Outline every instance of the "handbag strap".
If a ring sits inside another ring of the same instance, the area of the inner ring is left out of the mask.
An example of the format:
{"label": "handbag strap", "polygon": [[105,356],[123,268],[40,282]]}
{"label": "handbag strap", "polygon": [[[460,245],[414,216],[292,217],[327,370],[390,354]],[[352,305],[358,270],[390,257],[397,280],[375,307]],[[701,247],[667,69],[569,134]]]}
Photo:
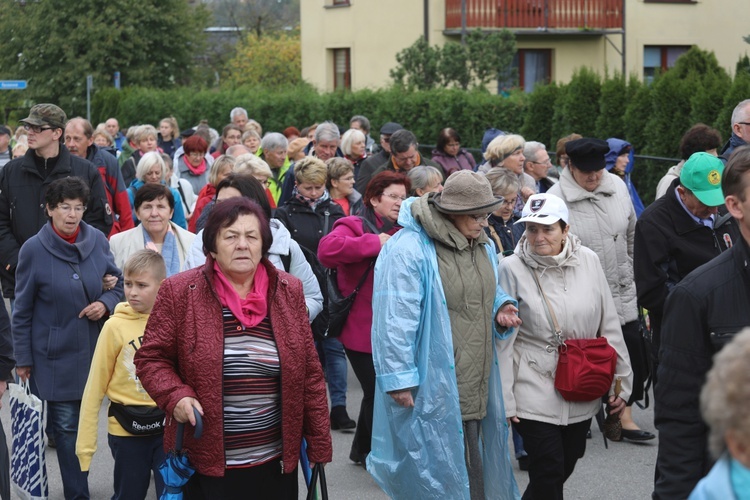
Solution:
{"label": "handbag strap", "polygon": [[306,498],[308,500],[312,500],[317,498],[316,493],[317,484],[320,483],[320,488],[321,498],[318,500],[328,500],[328,493],[324,467],[322,463],[316,463],[313,468],[311,480],[308,488],[308,492]]}
{"label": "handbag strap", "polygon": [[535,269],[529,268],[540,293],[544,300],[545,309],[549,320],[554,332],[555,338],[560,346],[564,344],[564,339],[562,335],[562,331],[560,327],[553,309],[547,297],[542,288],[537,274]]}

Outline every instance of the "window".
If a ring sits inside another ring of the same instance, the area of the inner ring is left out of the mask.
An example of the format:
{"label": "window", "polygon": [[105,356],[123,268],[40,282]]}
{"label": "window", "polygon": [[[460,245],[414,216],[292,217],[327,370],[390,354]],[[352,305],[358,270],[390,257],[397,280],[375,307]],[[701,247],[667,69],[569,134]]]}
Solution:
{"label": "window", "polygon": [[346,6],[350,5],[350,1],[348,0],[333,0],[333,3],[331,3],[335,6]]}
{"label": "window", "polygon": [[333,49],[334,90],[345,89],[351,89],[351,78],[350,55],[350,49]]}
{"label": "window", "polygon": [[644,46],[644,82],[649,84],[653,81],[657,71],[662,71],[673,67],[678,57],[689,50],[691,46]]}
{"label": "window", "polygon": [[697,0],[644,0],[645,3],[684,3],[693,4],[697,3]]}
{"label": "window", "polygon": [[506,91],[511,87],[517,86],[521,88],[526,92],[531,92],[537,84],[545,84],[551,82],[551,60],[552,51],[549,49],[518,49],[513,61],[512,66],[516,73],[513,77],[510,86],[508,81],[500,82],[500,92]]}

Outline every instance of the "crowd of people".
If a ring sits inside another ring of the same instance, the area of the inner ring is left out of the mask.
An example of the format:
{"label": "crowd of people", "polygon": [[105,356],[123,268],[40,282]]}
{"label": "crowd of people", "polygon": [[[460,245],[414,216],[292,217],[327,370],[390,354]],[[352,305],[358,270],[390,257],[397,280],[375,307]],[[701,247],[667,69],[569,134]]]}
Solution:
{"label": "crowd of people", "polygon": [[[375,141],[368,118],[356,114],[345,127],[329,121],[268,132],[241,107],[232,109],[220,133],[204,122],[182,131],[173,117],[121,129],[115,117],[96,127],[52,104],[36,104],[17,129],[0,125],[0,281],[12,315],[0,315],[0,374],[9,380],[11,368],[47,406],[49,446],[56,446],[65,499],[89,499],[87,472],[97,449],[96,431],[100,405],[108,397],[108,445],[114,459],[113,498],[144,498],[153,474],[157,495],[167,488],[156,470],[175,443],[178,424],[186,424],[184,447],[196,472],[185,487],[185,498],[245,498],[249,487],[258,498],[297,498],[300,452],[314,464],[332,461],[331,430],[354,430],[349,454],[391,498],[492,498],[563,499],[563,488],[585,450],[593,418],[601,417],[606,438],[643,443],[657,436],[637,425],[632,412],[653,388],[658,447],[653,499],[695,498],[710,498],[712,486],[739,495],[750,474],[746,448],[750,425],[736,402],[747,390],[741,364],[749,337],[735,334],[749,325],[750,154],[750,102],[740,101],[732,116],[732,136],[723,148],[720,132],[700,123],[687,130],[679,146],[682,160],[663,174],[655,202],[645,208],[636,189],[634,146],[624,140],[567,135],[551,146],[490,127],[484,137],[481,156],[472,154],[452,127],[440,129],[428,158],[416,135],[396,122],[382,123]],[[605,346],[607,372],[595,390],[562,388],[563,374],[589,366],[566,366],[575,346]],[[347,413],[347,382],[350,365],[364,393],[355,419]],[[0,498],[10,498],[7,456],[0,451]],[[528,471],[528,488],[519,493],[508,443],[521,471]],[[200,419],[204,436],[193,434]]]}

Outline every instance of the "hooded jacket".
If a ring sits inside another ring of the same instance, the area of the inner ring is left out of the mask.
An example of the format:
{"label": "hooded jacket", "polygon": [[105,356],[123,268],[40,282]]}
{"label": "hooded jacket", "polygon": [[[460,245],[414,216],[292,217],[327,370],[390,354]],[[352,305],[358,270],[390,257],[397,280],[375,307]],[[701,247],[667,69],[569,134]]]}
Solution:
{"label": "hooded jacket", "polygon": [[[76,454],[79,459],[82,471],[87,471],[97,448],[97,440],[99,413],[104,396],[118,404],[148,407],[156,406],[135,375],[134,355],[140,347],[149,315],[136,312],[128,302],[122,302],[116,306],[114,314],[106,322],[97,341],[89,375],[82,398],[76,445]],[[133,437],[117,421],[114,416],[108,416],[108,434],[116,436]]]}
{"label": "hooded jacket", "polygon": [[[31,366],[32,387],[36,386],[40,398],[47,401],[75,401],[81,399],[88,376],[91,361],[99,334],[98,324],[85,317],[79,319],[78,314],[94,300],[103,303],[108,311],[112,311],[123,295],[122,274],[115,264],[105,235],[84,222],[80,222],[80,232],[75,244],[68,243],[55,233],[50,221],[20,249],[17,273],[15,309],[12,319],[14,346],[17,366]],[[120,278],[113,290],[102,291],[102,278],[106,273]]]}
{"label": "hooded jacket", "polygon": [[732,485],[731,474],[731,465],[732,457],[726,452],[715,464],[710,471],[697,485],[688,498],[688,500],[738,500],[737,496]]}
{"label": "hooded jacket", "polygon": [[733,132],[730,138],[727,142],[723,147],[718,157],[726,164],[733,151],[740,146],[747,145],[748,143]]}
{"label": "hooded jacket", "polygon": [[613,174],[603,172],[600,184],[593,192],[587,191],[576,182],[569,169],[565,169],[561,175],[560,182],[551,188],[549,192],[563,199],[569,210],[570,232],[578,236],[583,244],[595,252],[598,256],[612,294],[621,325],[636,320],[638,316],[636,291],[633,267],[633,252],[636,218],[635,211],[627,188],[623,181]]}
{"label": "hooded jacket", "polygon": [[634,151],[631,144],[623,140],[615,138],[606,139],[611,150],[605,155],[606,165],[606,169],[611,172],[616,163],[618,157],[618,153],[625,147],[630,146],[628,158],[628,163],[626,166],[625,171],[621,178],[625,183],[628,188],[636,214],[639,218],[645,207],[638,194],[635,187],[632,182],[631,176],[634,166]]}
{"label": "hooded jacket", "polygon": [[[464,455],[464,439],[455,370],[455,357],[451,324],[439,268],[435,242],[412,214],[412,205],[418,198],[411,198],[402,203],[398,224],[404,227],[381,250],[375,269],[372,342],[376,380],[371,451],[367,459],[367,468],[381,488],[393,499],[470,499],[469,484]],[[520,497],[510,464],[507,446],[508,435],[502,398],[502,388],[497,360],[494,356],[491,364],[486,417],[482,420],[484,485],[487,498],[515,499]],[[387,392],[411,388],[415,407],[404,408],[397,405]],[[503,304],[514,301],[498,285],[495,292],[492,318]],[[493,321],[489,321],[487,334],[496,343],[506,336]],[[480,248],[485,251],[495,274],[494,252],[488,244],[481,244]]]}
{"label": "hooded jacket", "polygon": [[[128,258],[137,251],[145,248],[144,228],[139,226],[124,232],[113,236],[110,241],[110,246],[112,254],[118,267],[123,268]],[[175,237],[176,246],[182,268],[196,235],[170,222],[171,229]]]}
{"label": "hooded jacket", "polygon": [[130,229],[134,227],[131,205],[128,200],[126,189],[118,164],[116,156],[105,149],[93,144],[87,150],[87,155],[86,159],[93,163],[99,171],[103,181],[108,201],[114,215],[112,228],[108,236]]}
{"label": "hooded jacket", "polygon": [[[577,236],[569,235],[562,251],[558,256],[538,256],[532,254],[526,236],[522,237],[515,254],[502,260],[499,266],[499,283],[519,304],[519,316],[523,322],[510,338],[500,343],[498,354],[503,380],[503,393],[507,417],[516,417],[558,425],[570,425],[596,416],[602,401],[580,402],[566,401],[553,386],[559,355],[556,349],[546,349],[547,345],[556,346],[554,331],[549,319],[545,301],[537,286],[532,273],[536,272],[565,337],[569,339],[591,339],[602,335],[617,352],[616,378],[622,378],[622,399],[627,401],[632,391],[632,374],[629,357],[607,281],[595,253],[582,245]],[[614,394],[614,382],[609,394]]]}

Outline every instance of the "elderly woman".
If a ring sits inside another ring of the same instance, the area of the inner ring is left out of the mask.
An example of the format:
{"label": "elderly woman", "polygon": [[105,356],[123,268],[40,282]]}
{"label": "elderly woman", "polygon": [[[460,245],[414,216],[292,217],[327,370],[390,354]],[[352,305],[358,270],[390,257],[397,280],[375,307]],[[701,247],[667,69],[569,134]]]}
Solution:
{"label": "elderly woman", "polygon": [[271,208],[275,210],[276,206],[274,198],[269,188],[269,179],[273,176],[273,172],[266,162],[254,154],[246,154],[238,156],[233,171],[238,174],[247,174],[258,180],[264,188]]}
{"label": "elderly woman", "polygon": [[351,162],[354,168],[354,177],[358,175],[361,164],[367,158],[366,143],[366,138],[364,133],[357,129],[348,129],[341,138],[341,142],[340,147],[345,156],[345,158]]}
{"label": "elderly woman", "polygon": [[621,139],[613,138],[608,138],[607,142],[610,148],[609,152],[605,155],[606,163],[606,169],[619,177],[623,180],[628,188],[637,218],[641,215],[644,210],[644,206],[631,179],[631,174],[634,168],[634,151],[631,144]]}
{"label": "elderly woman", "polygon": [[224,127],[222,134],[218,142],[218,146],[212,155],[215,160],[220,156],[226,154],[226,151],[232,146],[237,145],[242,143],[242,136],[243,132],[241,128],[233,124],[229,124]]}
{"label": "elderly woman", "polygon": [[198,135],[193,135],[185,140],[183,144],[183,150],[184,154],[180,156],[176,154],[175,159],[179,176],[189,181],[194,191],[199,193],[208,182],[208,172],[213,161],[209,155],[207,160],[208,144],[205,139]]}
{"label": "elderly woman", "polygon": [[519,188],[518,176],[509,170],[501,169],[492,169],[486,176],[491,185],[495,196],[503,200],[502,205],[492,213],[488,220],[488,226],[485,230],[494,244],[496,252],[500,257],[512,254],[524,231],[525,227],[523,223],[517,224],[520,218],[520,213],[515,211]]}
{"label": "elderly woman", "polygon": [[[591,401],[568,401],[554,388],[560,342],[555,331],[560,329],[565,339],[591,339],[604,336],[617,353],[615,377],[621,379],[622,393],[618,397],[614,392],[616,383],[608,390],[610,413],[617,414],[623,410],[632,386],[631,370],[616,311],[607,282],[595,253],[583,246],[578,238],[571,234],[568,209],[559,197],[546,193],[533,195],[526,204],[520,221],[526,223],[526,230],[514,254],[502,260],[499,267],[499,283],[519,304],[518,317],[524,322],[500,346],[498,355],[503,381],[503,393],[506,415],[520,432],[529,458],[529,484],[523,498],[563,498],[563,484],[573,472],[577,460],[584,455],[587,435],[591,421],[602,406],[599,396]],[[505,314],[498,322],[506,325],[517,317]]]}
{"label": "elderly woman", "polygon": [[232,172],[236,163],[236,159],[230,156],[222,155],[216,158],[210,169],[208,177],[208,182],[200,192],[188,228],[191,232],[196,233],[199,229],[196,225],[204,209],[214,198],[216,194],[216,186]]}
{"label": "elderly woman", "polygon": [[300,160],[306,156],[305,151],[310,141],[306,138],[299,137],[289,141],[287,151],[288,157],[290,161],[295,162]]}
{"label": "elderly woman", "polygon": [[271,169],[272,175],[268,180],[269,184],[268,187],[273,196],[274,203],[278,205],[284,183],[290,168],[290,162],[287,153],[288,141],[281,133],[271,132],[265,135],[261,142],[261,147],[259,157],[265,161]]}
{"label": "elderly woman", "polygon": [[[128,194],[131,207],[133,220],[136,225],[140,224],[140,220],[134,208],[134,203],[137,191],[146,184],[157,184],[166,185],[169,173],[165,163],[160,153],[155,151],[144,154],[140,160],[136,169],[136,178],[130,185],[128,189]],[[183,201],[178,189],[169,187],[175,202],[174,212],[171,220],[180,227],[184,229],[188,227],[185,215]]]}
{"label": "elderly woman", "polygon": [[476,162],[471,154],[465,149],[461,148],[461,139],[458,133],[452,128],[443,128],[439,134],[436,148],[432,150],[432,160],[440,165],[445,172],[446,176],[450,176],[451,174],[460,170],[474,170],[476,166]]}
{"label": "elderly woman", "polygon": [[130,186],[132,182],[136,179],[136,174],[137,166],[142,156],[149,152],[156,151],[158,147],[157,138],[157,130],[151,125],[140,125],[132,132],[133,142],[137,148],[127,160],[122,165],[121,169],[125,186]]}
{"label": "elderly woman", "polygon": [[197,201],[196,195],[192,189],[192,185],[187,180],[179,178],[175,173],[174,168],[173,158],[161,152],[161,157],[164,162],[166,170],[166,178],[165,182],[169,187],[177,190],[181,198],[184,211],[188,220],[191,218]]}
{"label": "elderly woman", "polygon": [[163,119],[159,122],[158,145],[162,152],[172,157],[182,144],[180,137],[180,132],[177,120],[172,116]]}
{"label": "elderly woman", "polygon": [[297,466],[302,438],[306,439],[309,462],[326,463],[333,459],[324,380],[313,342],[306,312],[302,285],[296,278],[275,268],[265,257],[272,243],[271,231],[266,216],[258,205],[244,198],[236,198],[221,203],[212,210],[203,235],[206,264],[168,279],[163,284],[147,325],[143,344],[135,356],[136,374],[153,400],[173,418],[168,418],[164,438],[166,450],[174,447],[176,422],[195,424],[194,410],[203,416],[203,437],[195,440],[189,425],[185,431],[184,447],[196,472],[187,486],[188,496],[197,495],[205,498],[246,499],[250,490],[254,498],[273,499],[296,499],[298,495]]}
{"label": "elderly woman", "polygon": [[517,326],[521,321],[516,317],[501,328],[496,322],[500,312],[513,317],[516,302],[497,286],[496,257],[483,230],[489,215],[499,205],[485,176],[471,171],[459,171],[447,179],[443,192],[406,200],[401,206],[398,222],[403,227],[380,252],[376,266],[373,301],[372,349],[376,378],[372,446],[366,468],[389,496],[396,499],[489,498],[519,498],[506,447],[508,435],[502,401],[500,373],[495,355],[495,345],[506,332],[504,328]]}
{"label": "elderly woman", "polygon": [[359,214],[363,206],[362,199],[362,195],[354,189],[355,180],[354,167],[348,159],[339,157],[333,157],[326,161],[326,165],[328,169],[328,173],[326,181],[326,186],[333,201],[341,207],[347,216]]}
{"label": "elderly woman", "polygon": [[747,410],[747,402],[750,398],[750,373],[747,369],[747,361],[750,357],[750,329],[746,328],[716,355],[700,396],[702,418],[710,428],[709,443],[712,455],[718,460],[706,477],[701,480],[690,495],[689,500],[738,500],[747,496],[750,473],[750,420]]}
{"label": "elderly woman", "polygon": [[438,169],[428,165],[417,166],[406,172],[411,184],[409,196],[421,196],[427,193],[433,192],[438,193],[443,190],[443,173]]}
{"label": "elderly woman", "polygon": [[633,368],[633,383],[628,406],[621,416],[622,426],[622,437],[631,441],[642,441],[654,439],[655,434],[640,429],[632,418],[631,405],[644,397],[643,383],[645,379],[646,361],[638,324],[638,310],[633,265],[633,257],[636,215],[627,187],[618,177],[605,170],[605,156],[610,149],[608,143],[599,139],[584,138],[568,142],[565,149],[569,158],[569,167],[562,172],[560,182],[547,191],[563,199],[569,210],[571,231],[580,238],[582,244],[595,252],[599,258],[612,295]]}
{"label": "elderly woman", "polygon": [[409,189],[409,181],[402,173],[384,172],[370,180],[366,194],[367,217],[355,216],[338,219],[331,232],[321,240],[318,250],[318,255],[323,266],[337,269],[337,282],[342,295],[348,295],[359,289],[339,340],[344,345],[346,354],[362,388],[363,394],[357,425],[349,456],[352,461],[364,465],[371,446],[375,387],[375,376],[370,335],[372,323],[372,302],[374,275],[372,270],[383,245],[401,228],[396,224],[400,207]]}
{"label": "elderly woman", "polygon": [[241,138],[241,143],[248,148],[251,153],[256,154],[260,147],[261,139],[260,135],[254,130],[251,129],[244,132]]}
{"label": "elderly woman", "polygon": [[[272,234],[273,242],[266,256],[277,269],[286,271],[299,279],[302,283],[309,316],[311,321],[318,315],[323,308],[323,297],[317,280],[299,246],[291,237],[289,231],[276,219],[271,219],[271,209],[262,187],[252,176],[232,173],[218,184],[215,203],[220,203],[229,199],[239,197],[244,197],[258,204],[268,219]],[[204,264],[206,259],[203,249],[202,235],[204,229],[200,229],[191,247],[183,269],[188,270]]]}
{"label": "elderly woman", "polygon": [[520,185],[517,202],[513,210],[520,212],[529,196],[535,193],[536,185],[534,178],[524,172],[523,167],[525,161],[525,157],[523,152],[525,144],[524,138],[519,135],[514,135],[499,135],[490,142],[484,156],[486,163],[479,170],[486,173],[492,168],[503,168],[512,172],[518,177]]}
{"label": "elderly woman", "polygon": [[138,189],[134,201],[134,212],[141,222],[139,226],[112,236],[110,243],[111,251],[118,267],[122,268],[129,257],[137,251],[146,248],[156,251],[161,254],[165,261],[168,276],[172,276],[181,270],[195,235],[181,227],[171,220],[177,203],[174,197],[173,190],[160,183],[149,183]]}
{"label": "elderly woman", "polygon": [[562,173],[562,170],[568,168],[569,164],[569,158],[566,151],[566,144],[574,140],[582,139],[584,137],[582,135],[573,133],[559,139],[556,144],[556,158],[559,166],[558,168],[558,172]]}
{"label": "elderly woman", "polygon": [[[123,293],[122,276],[109,251],[109,245],[104,234],[81,221],[89,199],[89,187],[78,177],[68,177],[51,182],[45,193],[46,210],[51,220],[20,249],[16,274],[15,304],[12,329],[17,375],[23,380],[30,379],[32,391],[47,403],[49,428],[56,442],[65,498],[89,498],[87,473],[81,472],[75,452],[80,404],[101,325],[107,313],[113,310]],[[105,275],[116,276],[116,284],[103,290],[102,280]]]}

